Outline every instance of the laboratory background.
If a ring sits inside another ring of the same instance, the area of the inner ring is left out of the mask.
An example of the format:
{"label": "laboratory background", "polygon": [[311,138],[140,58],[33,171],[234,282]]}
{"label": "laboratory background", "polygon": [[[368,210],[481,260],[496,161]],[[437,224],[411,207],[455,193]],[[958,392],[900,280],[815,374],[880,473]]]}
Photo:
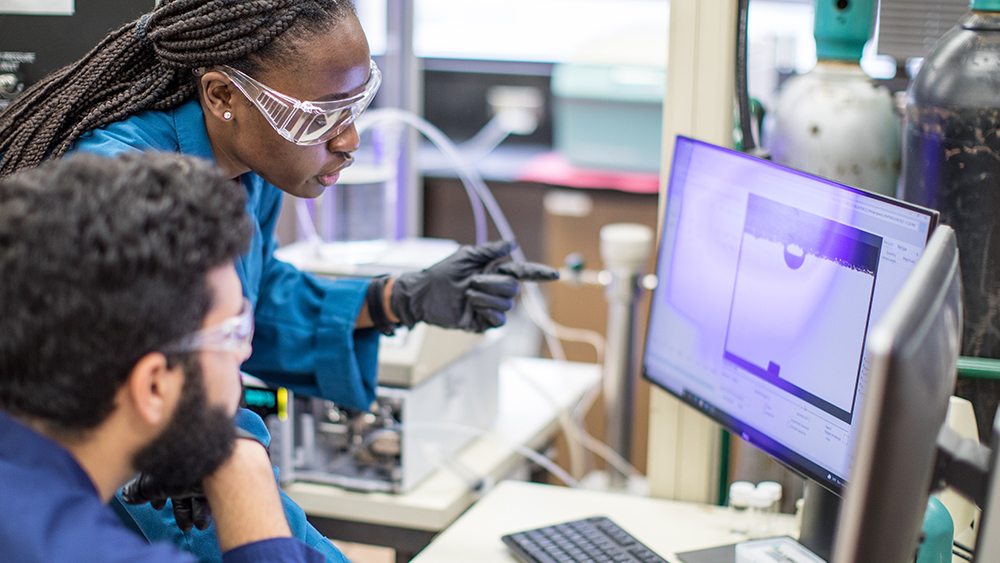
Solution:
{"label": "laboratory background", "polygon": [[[494,538],[468,537],[485,551],[469,550],[460,537],[480,526],[501,491],[511,504],[536,493],[497,484],[505,480],[541,483],[596,496],[553,497],[552,505],[609,508],[615,520],[668,561],[778,561],[746,548],[698,556],[701,547],[800,533],[811,526],[824,528],[828,537],[807,555],[783,553],[792,560],[880,560],[829,553],[841,498],[853,500],[836,474],[824,484],[807,452],[826,443],[792,447],[747,430],[720,405],[658,379],[651,355],[650,311],[666,285],[667,262],[688,256],[699,269],[702,247],[685,250],[694,191],[674,201],[681,150],[694,152],[679,136],[730,150],[716,161],[720,175],[737,152],[774,165],[773,182],[800,182],[829,183],[864,190],[871,206],[900,204],[881,213],[924,218],[913,249],[899,247],[900,261],[913,268],[936,223],[953,228],[961,258],[960,347],[946,422],[976,453],[979,489],[937,489],[923,517],[930,486],[920,483],[916,546],[916,561],[990,560],[974,548],[986,519],[996,445],[994,421],[1000,393],[1000,297],[1000,0],[353,0],[383,81],[374,102],[356,122],[362,146],[337,183],[314,201],[286,195],[277,231],[279,258],[321,276],[374,276],[422,269],[464,246],[502,239],[517,240],[516,258],[559,268],[559,282],[525,285],[505,326],[478,335],[422,324],[381,339],[378,403],[367,413],[245,379],[245,404],[264,417],[274,438],[269,451],[285,490],[354,563],[460,561],[542,561]],[[150,11],[154,0],[0,0],[0,110],[43,76],[81,57],[110,31]],[[849,402],[858,401],[883,366],[890,378],[896,365],[861,347],[854,357]],[[893,297],[877,280],[867,287],[860,320],[868,336]],[[855,420],[824,432],[842,446],[848,467],[869,459],[849,449],[867,443]],[[504,515],[504,534],[574,519]],[[621,505],[601,494],[681,503],[660,515],[660,505]],[[835,506],[820,517],[805,509],[812,489]],[[718,531],[684,540],[684,526],[667,531],[677,519]],[[729,350],[740,291],[757,291],[737,281],[725,344]],[[671,316],[703,297],[680,297],[671,292]],[[801,382],[793,396],[825,394]],[[728,219],[722,209],[710,228],[725,231]],[[692,156],[685,191],[694,186],[696,156]],[[749,299],[795,300],[793,292]],[[831,329],[825,341],[839,340],[844,333]],[[670,343],[689,334],[672,328]]]}

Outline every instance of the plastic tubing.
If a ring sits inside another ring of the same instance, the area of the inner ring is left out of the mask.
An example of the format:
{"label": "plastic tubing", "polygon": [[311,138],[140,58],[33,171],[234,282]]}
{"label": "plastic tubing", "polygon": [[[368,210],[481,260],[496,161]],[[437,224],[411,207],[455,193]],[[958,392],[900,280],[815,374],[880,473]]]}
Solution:
{"label": "plastic tubing", "polygon": [[[436,145],[454,164],[469,197],[473,210],[477,244],[485,244],[488,238],[486,218],[480,193],[480,183],[485,190],[485,185],[465,159],[461,155],[452,141],[438,129],[428,122],[412,113],[394,108],[383,108],[366,112],[356,122],[359,134],[368,128],[384,121],[402,122],[413,127],[422,133]],[[504,235],[500,230],[502,237],[509,240],[514,240]]]}
{"label": "plastic tubing", "polygon": [[[569,486],[574,488],[579,486],[578,481],[571,475],[548,458],[536,451],[521,444],[517,444],[512,441],[501,436],[496,436],[514,451],[545,469]],[[424,428],[480,436],[488,435],[488,431],[466,425],[443,422],[426,422],[406,423],[411,428]]]}
{"label": "plastic tubing", "polygon": [[[499,205],[478,173],[448,137],[431,123],[412,113],[395,108],[383,108],[367,112],[356,122],[359,134],[368,128],[385,121],[401,122],[415,128],[432,141],[454,165],[470,199],[475,219],[477,243],[481,244],[487,241],[486,223],[483,211],[484,204],[504,240],[516,241],[515,236]],[[545,309],[543,297],[537,283],[525,281],[524,307],[530,318],[543,332],[550,351],[555,360],[566,360],[560,339],[590,343],[594,347],[597,355],[596,363],[603,364],[604,337],[595,331],[566,327],[553,321]],[[584,428],[582,410],[588,408],[596,397],[595,389],[585,395],[584,407],[568,416],[560,411],[560,419],[570,445],[571,466],[578,475],[582,464],[579,450],[581,446],[598,455],[627,475],[634,475],[640,473],[609,447],[593,438]],[[541,463],[530,454],[521,452],[568,484],[574,479],[545,458],[554,468]],[[499,121],[495,117],[487,126],[490,130],[488,137],[496,138]],[[517,246],[512,252],[512,258],[521,262],[527,261],[522,250]],[[473,140],[481,138],[478,133]],[[562,476],[554,470],[562,471]],[[535,456],[542,456],[532,451]]]}
{"label": "plastic tubing", "polygon": [[[548,392],[529,376],[519,369],[512,370],[541,397],[560,413],[560,421],[567,434],[567,438],[600,457],[623,474],[632,477],[638,477],[642,475],[640,471],[613,449],[591,435],[584,428],[582,421],[567,425],[564,421],[564,417],[567,418],[565,410],[560,408],[557,402]],[[587,401],[590,394],[594,389],[600,390],[600,386],[596,386],[587,392],[581,400],[581,404]],[[591,404],[594,399],[590,399]]]}
{"label": "plastic tubing", "polygon": [[[487,241],[486,221],[483,215],[484,204],[497,227],[502,239],[512,241],[517,240],[501,209],[490,191],[474,168],[464,159],[452,141],[432,124],[414,114],[395,108],[382,108],[367,112],[357,121],[359,132],[377,123],[384,121],[396,121],[405,123],[415,128],[426,136],[453,162],[472,203],[476,228],[477,244],[483,244]],[[544,308],[541,292],[536,283],[528,282],[523,284],[525,291],[525,308],[533,322],[542,329],[548,346],[555,359],[564,360],[565,356],[558,335],[560,328],[548,315]],[[517,246],[512,252],[512,257],[521,263],[526,261],[522,250]]]}
{"label": "plastic tubing", "polygon": [[491,152],[511,134],[511,130],[505,126],[502,117],[498,114],[491,119],[485,126],[470,139],[456,146],[458,152],[462,155],[466,162],[473,163],[483,158]]}

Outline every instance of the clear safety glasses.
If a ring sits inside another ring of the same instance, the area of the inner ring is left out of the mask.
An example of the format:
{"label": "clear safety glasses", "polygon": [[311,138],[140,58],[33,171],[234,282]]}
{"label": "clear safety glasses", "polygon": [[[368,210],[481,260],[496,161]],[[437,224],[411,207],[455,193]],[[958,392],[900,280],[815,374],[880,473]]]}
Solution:
{"label": "clear safety glasses", "polygon": [[164,347],[161,351],[168,353],[184,353],[204,350],[230,352],[235,352],[244,360],[249,357],[252,349],[251,343],[254,331],[254,324],[253,307],[250,301],[244,296],[241,313],[218,324],[190,334]]}
{"label": "clear safety glasses", "polygon": [[298,145],[314,145],[327,142],[342,133],[369,105],[377,92],[381,82],[381,74],[375,62],[370,62],[370,75],[363,92],[346,99],[331,101],[301,101],[276,91],[240,71],[227,66],[220,66],[211,68],[226,76],[261,112],[276,131],[287,140]]}

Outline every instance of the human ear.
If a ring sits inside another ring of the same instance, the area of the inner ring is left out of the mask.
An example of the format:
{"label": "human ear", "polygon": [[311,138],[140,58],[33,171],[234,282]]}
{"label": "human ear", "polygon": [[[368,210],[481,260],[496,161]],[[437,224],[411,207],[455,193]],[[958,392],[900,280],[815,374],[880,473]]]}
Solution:
{"label": "human ear", "polygon": [[184,382],[184,375],[181,367],[168,368],[166,357],[161,352],[152,352],[142,357],[135,365],[129,375],[126,386],[130,401],[138,417],[147,424],[154,427],[163,425],[169,420],[179,399]]}
{"label": "human ear", "polygon": [[206,108],[217,118],[224,121],[231,119],[233,110],[233,87],[220,72],[208,71],[200,77],[200,81],[203,103]]}

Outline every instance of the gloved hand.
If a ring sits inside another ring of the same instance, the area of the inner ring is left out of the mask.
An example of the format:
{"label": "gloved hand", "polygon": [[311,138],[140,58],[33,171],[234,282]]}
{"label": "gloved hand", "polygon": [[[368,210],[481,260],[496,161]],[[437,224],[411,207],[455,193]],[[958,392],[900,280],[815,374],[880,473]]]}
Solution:
{"label": "gloved hand", "polygon": [[459,328],[478,333],[505,323],[505,312],[514,307],[513,298],[519,293],[519,281],[549,281],[559,278],[558,271],[542,264],[501,261],[516,247],[515,243],[508,241],[499,241],[477,246],[464,246],[444,260],[422,271],[403,274],[394,281],[390,302],[391,311],[409,328],[421,321],[447,328]]}
{"label": "gloved hand", "polygon": [[200,483],[185,490],[167,490],[148,474],[141,473],[127,483],[122,490],[122,498],[125,503],[135,505],[149,503],[156,510],[161,510],[165,505],[168,498],[172,501],[173,514],[178,527],[184,532],[190,531],[194,526],[199,530],[205,530],[211,523],[211,512]]}
{"label": "gloved hand", "polygon": [[[135,505],[148,503],[156,510],[162,510],[168,498],[171,502],[176,524],[184,533],[194,528],[205,530],[212,524],[212,518],[209,504],[200,483],[180,488],[168,488],[148,474],[140,473],[126,484],[122,489],[122,499],[125,503]],[[248,439],[261,442],[255,434],[236,426],[235,431],[238,439]]]}

